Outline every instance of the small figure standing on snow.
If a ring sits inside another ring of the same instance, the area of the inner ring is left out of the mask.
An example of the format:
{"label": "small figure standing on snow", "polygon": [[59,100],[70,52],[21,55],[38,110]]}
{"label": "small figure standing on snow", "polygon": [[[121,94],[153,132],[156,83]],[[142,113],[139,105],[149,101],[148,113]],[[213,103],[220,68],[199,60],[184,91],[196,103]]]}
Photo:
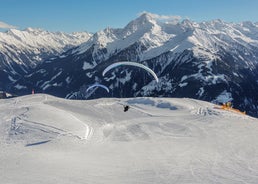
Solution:
{"label": "small figure standing on snow", "polygon": [[129,106],[128,105],[124,105],[124,112],[125,112],[129,110]]}
{"label": "small figure standing on snow", "polygon": [[232,108],[232,103],[230,101],[226,103],[226,107],[231,108]]}

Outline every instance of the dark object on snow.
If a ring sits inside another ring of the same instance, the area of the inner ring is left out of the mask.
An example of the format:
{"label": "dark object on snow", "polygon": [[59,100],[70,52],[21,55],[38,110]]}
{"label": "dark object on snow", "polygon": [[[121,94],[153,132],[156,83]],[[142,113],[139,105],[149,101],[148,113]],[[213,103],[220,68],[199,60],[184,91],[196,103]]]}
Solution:
{"label": "dark object on snow", "polygon": [[127,105],[125,105],[124,108],[124,112],[128,111],[129,110],[129,106]]}

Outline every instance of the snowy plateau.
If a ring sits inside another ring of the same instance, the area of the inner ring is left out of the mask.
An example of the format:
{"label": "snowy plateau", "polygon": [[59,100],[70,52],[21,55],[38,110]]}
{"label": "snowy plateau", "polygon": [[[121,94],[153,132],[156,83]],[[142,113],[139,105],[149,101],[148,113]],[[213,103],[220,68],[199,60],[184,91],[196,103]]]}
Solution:
{"label": "snowy plateau", "polygon": [[[258,184],[258,143],[257,139],[258,129],[258,120],[249,116],[219,109],[217,105],[203,101],[186,98],[157,98],[149,97],[127,98],[105,98],[90,100],[70,100],[56,97],[45,94],[37,94],[0,100],[0,183],[7,184],[69,184],[73,183],[126,184],[138,183],[143,184],[152,183],[167,184],[176,183],[181,184],[204,183],[209,184],[213,183],[230,184]],[[128,104],[130,108],[127,112],[123,112],[123,105]]]}

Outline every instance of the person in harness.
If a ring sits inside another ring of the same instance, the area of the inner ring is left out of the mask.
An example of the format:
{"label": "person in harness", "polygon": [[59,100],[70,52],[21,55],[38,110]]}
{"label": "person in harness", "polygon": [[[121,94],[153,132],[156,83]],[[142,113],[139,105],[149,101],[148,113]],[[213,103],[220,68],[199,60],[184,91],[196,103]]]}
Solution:
{"label": "person in harness", "polygon": [[124,112],[125,112],[129,110],[129,106],[128,105],[124,105]]}

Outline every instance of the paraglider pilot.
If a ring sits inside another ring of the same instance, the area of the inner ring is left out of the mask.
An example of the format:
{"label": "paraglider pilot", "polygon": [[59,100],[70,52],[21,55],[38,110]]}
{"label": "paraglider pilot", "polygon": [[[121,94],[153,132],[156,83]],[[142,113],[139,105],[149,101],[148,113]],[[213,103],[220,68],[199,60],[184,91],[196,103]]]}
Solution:
{"label": "paraglider pilot", "polygon": [[125,112],[129,110],[129,106],[128,105],[124,105],[124,112]]}

